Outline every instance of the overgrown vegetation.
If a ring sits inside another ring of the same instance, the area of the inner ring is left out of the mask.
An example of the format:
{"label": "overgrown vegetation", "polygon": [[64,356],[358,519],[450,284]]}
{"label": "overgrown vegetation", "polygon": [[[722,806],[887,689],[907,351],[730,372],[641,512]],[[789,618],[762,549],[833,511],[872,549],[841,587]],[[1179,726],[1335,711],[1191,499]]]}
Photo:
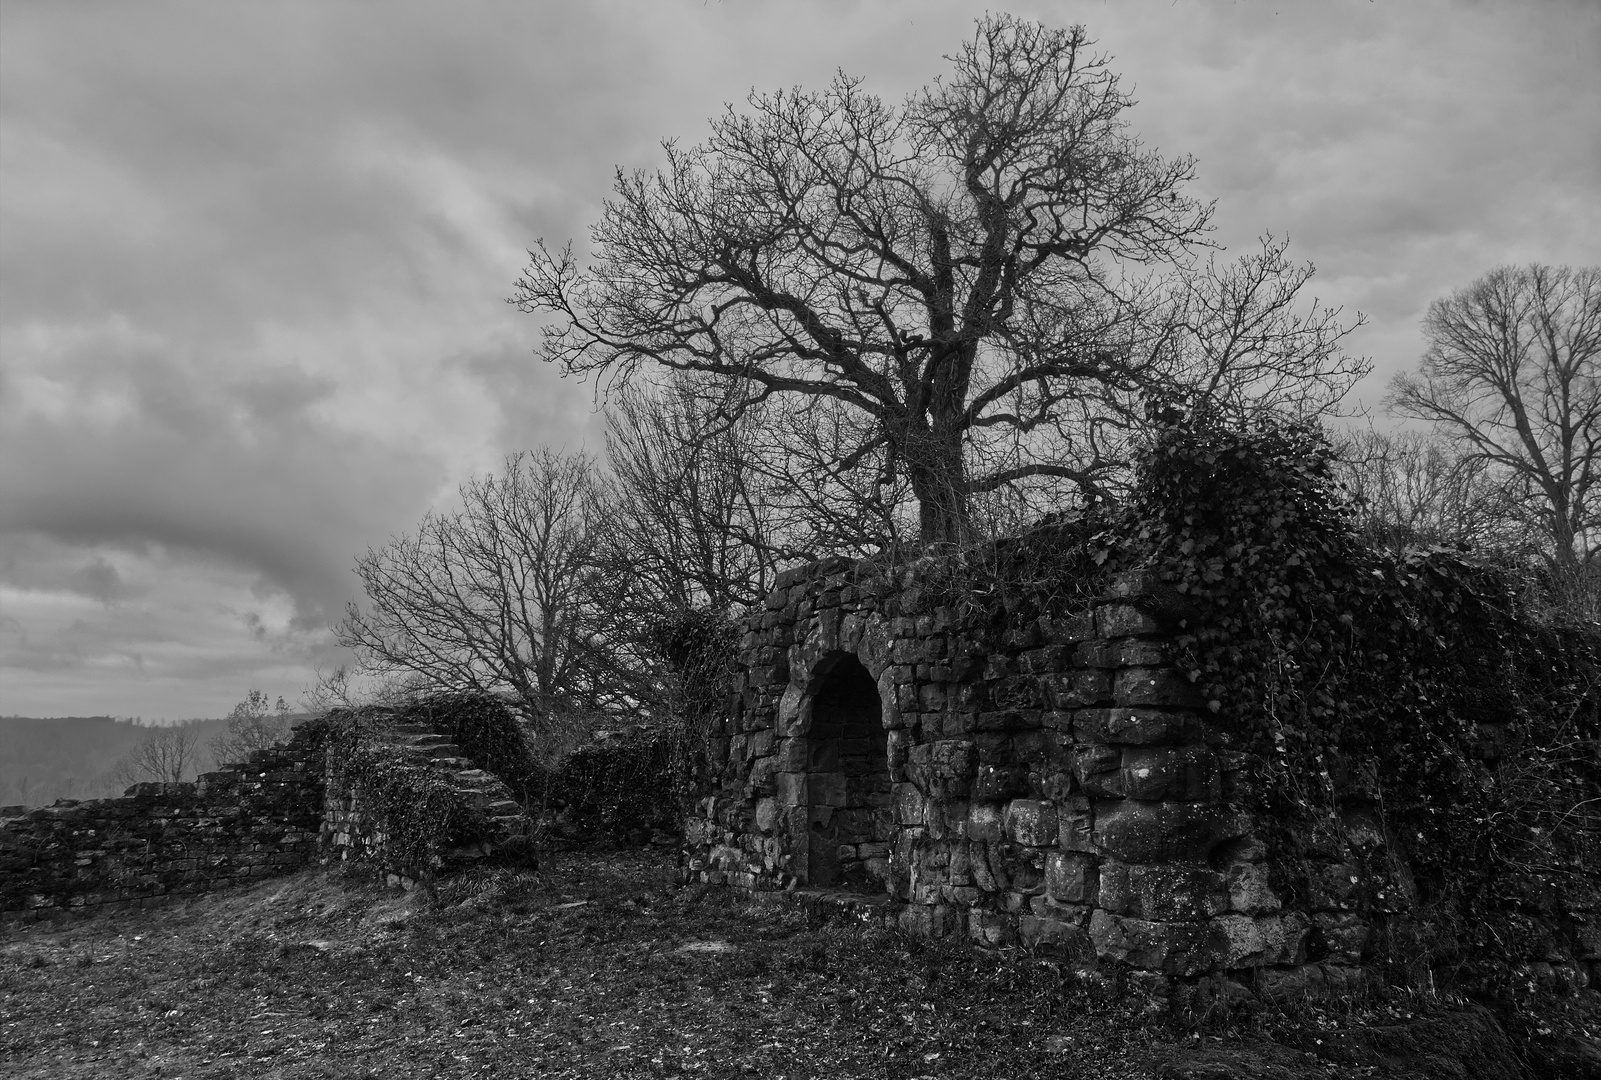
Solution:
{"label": "overgrown vegetation", "polygon": [[[1168,410],[1144,451],[1131,500],[1053,515],[1026,533],[920,563],[926,603],[954,607],[963,623],[995,637],[1041,618],[1071,618],[1128,570],[1158,575],[1162,596],[1140,600],[1180,631],[1181,659],[1222,729],[1249,755],[1248,796],[1269,834],[1280,886],[1293,897],[1320,887],[1317,869],[1349,858],[1362,870],[1359,911],[1380,929],[1379,959],[1397,984],[1425,985],[1437,977],[1481,988],[1512,988],[1515,961],[1530,956],[1533,935],[1563,929],[1563,912],[1586,912],[1601,893],[1601,626],[1541,600],[1521,569],[1484,565],[1461,549],[1376,550],[1356,530],[1350,496],[1336,481],[1334,452],[1317,426],[1265,422],[1241,431]],[[1378,828],[1358,837],[1348,825],[1354,816]]]}
{"label": "overgrown vegetation", "polygon": [[670,668],[668,702],[668,764],[675,800],[684,811],[705,790],[711,778],[707,753],[710,739],[723,733],[732,681],[738,665],[740,628],[724,613],[709,607],[678,612],[658,623],[652,644]]}
{"label": "overgrown vegetation", "polygon": [[1332,476],[1330,448],[1316,428],[1264,426],[1247,432],[1173,423],[1163,429],[1146,454],[1133,513],[1150,558],[1194,612],[1185,622],[1185,662],[1220,719],[1254,751],[1254,792],[1266,821],[1275,823],[1280,867],[1292,892],[1307,888],[1296,869],[1307,856],[1353,853],[1340,811],[1360,803],[1380,813],[1387,848],[1405,860],[1403,873],[1372,865],[1363,913],[1378,919],[1414,907],[1419,920],[1407,933],[1392,919],[1389,956],[1397,978],[1418,979],[1444,964],[1477,982],[1505,982],[1511,958],[1526,953],[1531,914],[1554,917],[1564,901],[1601,894],[1601,627],[1579,622],[1538,622],[1528,616],[1506,576],[1445,550],[1377,553],[1356,539]]}
{"label": "overgrown vegetation", "polygon": [[359,712],[339,715],[329,721],[328,756],[332,772],[331,781],[347,790],[359,790],[360,809],[382,836],[386,862],[393,867],[406,868],[417,878],[432,870],[446,841],[462,839],[472,829],[471,813],[437,770],[412,762],[390,744],[373,740],[363,726],[364,717]]}

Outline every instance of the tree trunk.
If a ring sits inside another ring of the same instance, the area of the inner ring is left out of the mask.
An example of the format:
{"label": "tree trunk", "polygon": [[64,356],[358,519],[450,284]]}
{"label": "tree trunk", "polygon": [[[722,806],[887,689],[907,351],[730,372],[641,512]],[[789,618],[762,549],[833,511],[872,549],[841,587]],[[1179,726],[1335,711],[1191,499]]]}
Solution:
{"label": "tree trunk", "polygon": [[920,538],[923,544],[961,544],[970,539],[970,511],[960,435],[953,430],[944,434],[928,432],[905,454],[913,492],[919,503]]}

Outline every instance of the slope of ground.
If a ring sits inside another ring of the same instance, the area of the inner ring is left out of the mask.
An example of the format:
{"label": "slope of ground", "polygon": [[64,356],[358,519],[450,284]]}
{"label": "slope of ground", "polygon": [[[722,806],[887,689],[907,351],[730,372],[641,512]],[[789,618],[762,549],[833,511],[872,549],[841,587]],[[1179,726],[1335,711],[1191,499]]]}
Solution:
{"label": "slope of ground", "polygon": [[1485,1010],[1376,1008],[1361,1016],[1306,1012],[1188,1031],[1114,1000],[1042,959],[914,942],[868,926],[808,924],[806,915],[673,886],[668,858],[649,853],[556,855],[539,874],[487,875],[450,883],[436,895],[395,893],[334,873],[316,871],[154,910],[0,927],[0,1073],[9,1077],[704,1077],[1061,1078],[1199,1080],[1227,1077],[1526,1077],[1531,1063],[1582,1071],[1573,1035],[1595,1020],[1570,1003],[1567,1023],[1517,1049]]}

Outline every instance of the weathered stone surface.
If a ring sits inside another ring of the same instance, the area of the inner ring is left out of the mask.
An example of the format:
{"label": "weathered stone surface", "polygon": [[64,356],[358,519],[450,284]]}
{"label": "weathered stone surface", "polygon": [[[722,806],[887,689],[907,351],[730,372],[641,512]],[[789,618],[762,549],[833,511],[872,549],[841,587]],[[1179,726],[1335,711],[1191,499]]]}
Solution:
{"label": "weathered stone surface", "polygon": [[1093,608],[1077,613],[1059,617],[1043,616],[1038,623],[1041,639],[1053,643],[1073,645],[1094,637],[1096,633]]}
{"label": "weathered stone surface", "polygon": [[1018,917],[1018,940],[1023,946],[1061,955],[1077,955],[1085,951],[1089,944],[1088,935],[1078,921],[1072,921],[1050,918],[1042,918],[1031,914]]}
{"label": "weathered stone surface", "polygon": [[972,797],[976,799],[1000,801],[1029,793],[1028,766],[1021,764],[1006,765],[980,764],[972,789]]}
{"label": "weathered stone surface", "polygon": [[1089,799],[1083,796],[1076,795],[1057,803],[1059,824],[1058,845],[1063,851],[1089,853],[1096,850],[1092,830],[1092,805]]}
{"label": "weathered stone surface", "polygon": [[1306,916],[1297,912],[1256,916],[1236,915],[1221,915],[1209,921],[1213,931],[1211,947],[1217,959],[1216,967],[1229,968],[1297,965],[1305,962],[1305,944],[1310,925]]}
{"label": "weathered stone surface", "polygon": [[1095,705],[1101,702],[1110,701],[1112,694],[1112,674],[1105,669],[1082,669],[1074,671],[1058,671],[1040,676],[1039,683],[1043,690],[1044,704],[1053,709],[1066,710]]}
{"label": "weathered stone surface", "polygon": [[1100,867],[1097,906],[1112,913],[1159,921],[1197,921],[1228,911],[1227,881],[1224,874],[1210,869],[1176,865],[1131,865],[1109,860]]}
{"label": "weathered stone surface", "polygon": [[1054,901],[1073,904],[1088,904],[1094,902],[1097,896],[1097,866],[1092,857],[1081,853],[1054,851],[1046,855],[1044,881],[1046,894]]}
{"label": "weathered stone surface", "polygon": [[1127,965],[1134,968],[1174,975],[1195,975],[1217,967],[1214,952],[1208,948],[1208,924],[1161,922],[1119,916],[1103,910],[1095,910],[1090,916],[1088,931],[1097,958]]}
{"label": "weathered stone surface", "polygon": [[773,778],[776,797],[781,803],[788,805],[805,805],[809,802],[808,791],[807,774],[800,772],[779,772]]}
{"label": "weathered stone surface", "polygon": [[1254,915],[1276,912],[1282,908],[1282,901],[1271,886],[1268,867],[1263,862],[1236,862],[1228,865],[1226,872],[1230,911]]}
{"label": "weathered stone surface", "polygon": [[1058,838],[1058,816],[1055,804],[1041,800],[1017,799],[1008,804],[1005,815],[1005,831],[1008,838],[1021,845],[1035,847],[1055,846]]}
{"label": "weathered stone surface", "polygon": [[968,839],[983,841],[997,841],[1005,837],[1006,825],[1006,817],[1002,804],[990,802],[974,802],[969,805],[963,833]]}
{"label": "weathered stone surface", "polygon": [[1160,634],[1163,628],[1158,620],[1132,604],[1124,603],[1113,603],[1100,606],[1096,613],[1096,633],[1100,638],[1118,638]]}
{"label": "weathered stone surface", "polygon": [[1204,724],[1197,712],[1184,709],[1118,707],[1075,710],[1073,715],[1075,739],[1084,744],[1172,745],[1199,744],[1204,736]]}
{"label": "weathered stone surface", "polygon": [[1128,798],[1150,801],[1219,801],[1222,789],[1221,776],[1216,754],[1207,747],[1186,746],[1182,747],[1142,747],[1126,749],[1122,755],[1122,794]]}
{"label": "weathered stone surface", "polygon": [[1119,669],[1114,679],[1113,698],[1119,706],[1170,706],[1198,708],[1205,704],[1199,689],[1175,669],[1167,667],[1139,667]]}
{"label": "weathered stone surface", "polygon": [[1095,800],[1093,838],[1096,848],[1125,862],[1148,863],[1171,861],[1204,862],[1211,851],[1221,842],[1243,835],[1249,824],[1244,815],[1234,808],[1215,804],[1153,803],[1123,800]]}
{"label": "weathered stone surface", "polygon": [[1073,753],[1072,772],[1081,790],[1093,797],[1119,797],[1124,795],[1122,765],[1122,753],[1118,748],[1104,745],[1076,746]]}

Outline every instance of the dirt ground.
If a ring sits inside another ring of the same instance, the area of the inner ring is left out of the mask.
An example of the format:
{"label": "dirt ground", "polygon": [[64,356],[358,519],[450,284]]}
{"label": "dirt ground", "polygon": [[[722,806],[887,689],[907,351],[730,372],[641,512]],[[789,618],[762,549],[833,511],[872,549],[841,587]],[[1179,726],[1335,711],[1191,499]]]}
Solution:
{"label": "dirt ground", "polygon": [[537,873],[472,875],[428,892],[398,893],[337,872],[315,870],[182,904],[139,911],[0,925],[0,1076],[78,1078],[368,1077],[711,1078],[1055,1078],[1217,1080],[1225,1078],[1601,1076],[1595,996],[1552,1003],[1536,1016],[1396,998],[1364,1007],[1211,1018],[1204,1026],[1141,1010],[1045,958],[909,940],[889,931],[851,924],[818,924],[799,911],[740,902],[722,892],[674,887],[669,856],[649,852],[556,854]]}

